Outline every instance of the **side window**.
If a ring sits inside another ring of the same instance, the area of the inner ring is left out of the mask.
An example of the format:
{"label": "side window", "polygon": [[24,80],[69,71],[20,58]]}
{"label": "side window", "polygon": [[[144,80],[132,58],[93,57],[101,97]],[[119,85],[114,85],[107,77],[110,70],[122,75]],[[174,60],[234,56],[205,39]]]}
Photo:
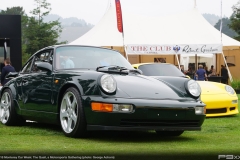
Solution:
{"label": "side window", "polygon": [[22,73],[29,73],[31,70],[32,58],[23,68],[21,72]]}
{"label": "side window", "polygon": [[51,50],[48,50],[41,52],[36,55],[34,59],[32,70],[32,72],[42,72],[42,70],[39,70],[36,66],[37,63],[40,62],[46,62],[51,63],[49,60],[49,58],[51,54]]}

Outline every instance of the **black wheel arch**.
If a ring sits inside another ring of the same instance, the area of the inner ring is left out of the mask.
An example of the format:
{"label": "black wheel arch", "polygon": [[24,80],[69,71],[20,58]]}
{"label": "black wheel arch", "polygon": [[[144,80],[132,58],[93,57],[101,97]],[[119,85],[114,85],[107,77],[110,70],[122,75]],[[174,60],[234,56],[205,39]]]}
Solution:
{"label": "black wheel arch", "polygon": [[79,88],[79,86],[74,83],[65,83],[60,89],[58,93],[57,104],[58,108],[58,112],[59,112],[61,101],[61,100],[63,96],[63,95],[68,88],[73,87],[77,89],[79,91],[80,95],[83,95],[83,90]]}
{"label": "black wheel arch", "polygon": [[12,83],[8,86],[3,86],[2,90],[1,88],[0,99],[2,97],[2,93],[3,94],[5,90],[9,89],[11,92],[12,96],[15,109],[18,115],[19,113],[20,115],[21,110],[20,112],[20,107],[18,103],[18,92],[14,84]]}

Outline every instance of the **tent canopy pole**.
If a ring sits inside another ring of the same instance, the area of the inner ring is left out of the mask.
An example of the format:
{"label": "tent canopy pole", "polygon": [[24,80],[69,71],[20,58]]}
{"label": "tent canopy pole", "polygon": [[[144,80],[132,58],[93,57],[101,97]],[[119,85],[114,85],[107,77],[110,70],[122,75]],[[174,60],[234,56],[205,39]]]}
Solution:
{"label": "tent canopy pole", "polygon": [[178,58],[178,54],[175,54],[178,64],[179,69],[182,69],[180,67],[180,63]]}
{"label": "tent canopy pole", "polygon": [[228,72],[229,78],[232,83],[233,79],[228,66],[224,55],[223,52],[221,52],[223,57],[224,62]]}
{"label": "tent canopy pole", "polygon": [[125,54],[127,61],[129,61],[128,57],[128,53],[126,51],[126,47],[128,46],[123,46]]}

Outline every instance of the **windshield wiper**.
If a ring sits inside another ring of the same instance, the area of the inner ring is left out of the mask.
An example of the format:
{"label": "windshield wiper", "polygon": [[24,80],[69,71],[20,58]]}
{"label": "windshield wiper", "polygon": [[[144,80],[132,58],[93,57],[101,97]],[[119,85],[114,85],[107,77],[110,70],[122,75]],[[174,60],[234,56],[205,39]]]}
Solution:
{"label": "windshield wiper", "polygon": [[96,72],[97,71],[102,68],[108,68],[108,71],[112,71],[110,70],[114,71],[118,71],[122,72],[124,70],[128,70],[128,68],[124,67],[123,67],[112,65],[108,66],[99,66],[96,68]]}
{"label": "windshield wiper", "polygon": [[129,70],[129,71],[134,73],[143,74],[141,70],[137,69],[131,69],[133,70]]}

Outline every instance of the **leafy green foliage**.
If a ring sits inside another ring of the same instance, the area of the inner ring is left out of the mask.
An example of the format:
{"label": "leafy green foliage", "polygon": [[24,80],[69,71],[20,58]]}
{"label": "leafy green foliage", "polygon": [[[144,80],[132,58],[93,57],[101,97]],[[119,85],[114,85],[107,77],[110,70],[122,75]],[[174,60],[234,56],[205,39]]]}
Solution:
{"label": "leafy green foliage", "polygon": [[[231,22],[229,18],[222,18],[222,33],[227,34],[225,35],[229,35],[228,36],[233,38],[237,36],[237,33],[233,30],[230,28],[229,29],[229,25]],[[220,28],[221,20],[219,20],[215,25],[214,27],[219,30],[220,30]]]}
{"label": "leafy green foliage", "polygon": [[234,38],[239,41],[240,41],[240,1],[238,1],[238,3],[232,7],[233,11],[233,14],[230,19],[231,23],[229,25],[230,29],[231,27],[238,35]]}
{"label": "leafy green foliage", "polygon": [[21,15],[22,31],[22,64],[25,64],[29,57],[37,51],[45,47],[52,45],[60,44],[64,44],[67,43],[66,41],[58,43],[58,38],[59,38],[61,31],[62,33],[62,28],[60,23],[58,20],[54,21],[47,22],[43,22],[43,18],[49,14],[51,10],[50,5],[46,0],[35,0],[37,7],[30,12],[34,15],[31,18],[27,15],[22,7],[16,7],[8,8],[5,10],[1,10],[0,14]]}
{"label": "leafy green foliage", "polygon": [[[28,22],[28,17],[25,12],[23,8],[24,7],[13,7],[11,8],[7,8],[6,10],[2,10],[0,13],[0,14],[15,15],[21,15],[21,21],[22,37],[22,57],[26,57],[27,55],[26,51],[25,53],[26,47],[26,40],[27,42],[26,34],[25,34],[27,30],[26,31]],[[22,63],[23,65],[25,61],[23,61],[27,58],[23,58],[22,61]]]}
{"label": "leafy green foliage", "polygon": [[[49,22],[45,22],[43,21],[43,17],[48,15],[51,12],[50,3],[47,3],[46,0],[35,0],[37,7],[30,12],[34,15],[33,16],[28,18],[28,25],[27,30],[25,33],[28,41],[26,43],[26,53],[30,54],[30,55],[34,54],[38,50],[51,45],[55,45],[58,44],[58,38],[61,32],[62,32],[62,28],[59,21],[58,20]],[[67,42],[63,42],[61,43],[65,43]]]}
{"label": "leafy green foliage", "polygon": [[240,90],[240,80],[238,79],[233,79],[233,81],[231,83],[232,88],[236,90]]}
{"label": "leafy green foliage", "polygon": [[23,7],[11,7],[13,8],[8,8],[5,10],[1,10],[0,14],[16,15],[25,15],[25,10],[24,12]]}

